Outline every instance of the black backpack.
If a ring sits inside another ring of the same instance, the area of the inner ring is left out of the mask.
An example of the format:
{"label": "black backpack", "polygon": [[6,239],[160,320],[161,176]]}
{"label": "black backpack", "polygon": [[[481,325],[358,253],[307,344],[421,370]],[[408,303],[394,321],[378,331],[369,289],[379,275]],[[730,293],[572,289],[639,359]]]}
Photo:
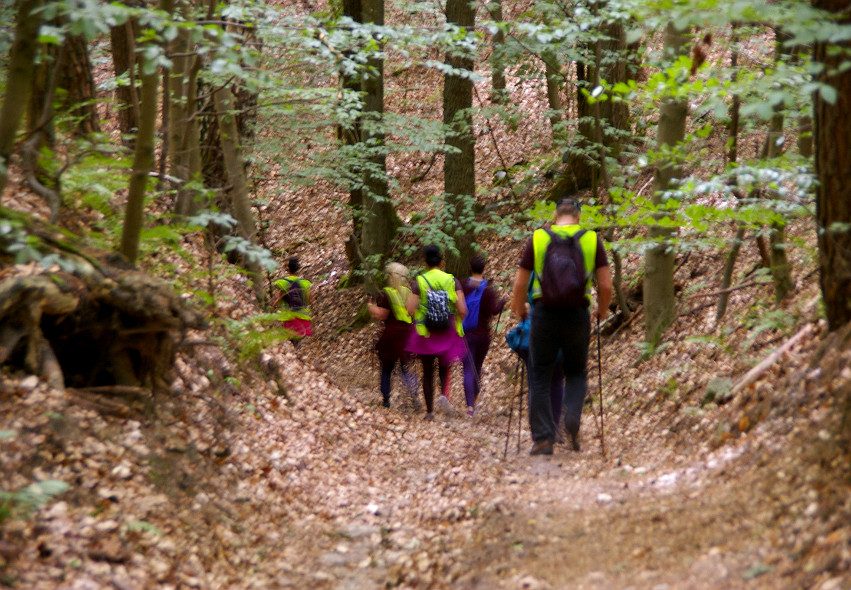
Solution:
{"label": "black backpack", "polygon": [[579,242],[586,230],[581,230],[570,237],[563,237],[550,230],[545,229],[552,239],[545,252],[542,274],[539,278],[541,289],[541,303],[548,307],[587,307],[586,285],[587,281],[583,252]]}
{"label": "black backpack", "polygon": [[284,279],[289,285],[283,297],[283,300],[288,306],[291,311],[299,311],[305,307],[304,294],[300,280],[286,278]]}
{"label": "black backpack", "polygon": [[420,275],[428,286],[425,296],[425,316],[424,325],[429,332],[439,332],[447,330],[450,326],[449,294],[446,290],[440,289],[435,290],[424,276]]}

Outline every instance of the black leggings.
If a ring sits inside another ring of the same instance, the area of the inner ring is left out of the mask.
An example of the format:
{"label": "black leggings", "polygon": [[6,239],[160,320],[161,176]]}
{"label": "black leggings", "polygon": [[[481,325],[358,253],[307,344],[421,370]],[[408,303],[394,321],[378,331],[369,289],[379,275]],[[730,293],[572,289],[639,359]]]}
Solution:
{"label": "black leggings", "polygon": [[[433,413],[434,397],[434,364],[437,359],[437,355],[420,355],[423,369],[423,388],[426,407],[426,412]],[[449,366],[445,366],[438,364],[438,371],[441,387],[441,393],[445,395],[448,387],[449,375]]]}

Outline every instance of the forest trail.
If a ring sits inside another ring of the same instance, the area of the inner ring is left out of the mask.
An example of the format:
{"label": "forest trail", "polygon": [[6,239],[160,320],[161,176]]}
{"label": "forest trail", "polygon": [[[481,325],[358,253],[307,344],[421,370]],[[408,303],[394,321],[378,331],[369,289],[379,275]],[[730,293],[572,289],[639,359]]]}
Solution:
{"label": "forest trail", "polygon": [[[617,416],[606,432],[607,456],[602,457],[596,408],[587,408],[583,418],[583,450],[577,453],[560,443],[552,457],[529,457],[528,426],[524,414],[518,447],[516,407],[506,456],[507,426],[503,403],[516,392],[504,381],[501,391],[484,391],[484,410],[473,421],[465,416],[455,396],[456,412],[428,424],[405,403],[397,382],[393,409],[378,408],[376,392],[356,388],[347,395],[368,403],[361,418],[400,434],[385,452],[387,440],[380,436],[362,451],[368,456],[363,474],[353,469],[342,494],[361,498],[344,517],[382,532],[372,551],[355,538],[322,555],[320,563],[339,563],[343,579],[329,585],[334,588],[368,588],[379,572],[387,583],[404,587],[497,588],[789,588],[806,586],[827,589],[845,587],[848,577],[817,576],[820,560],[790,553],[790,546],[804,547],[820,534],[816,528],[807,530],[806,520],[825,510],[815,489],[804,489],[799,483],[819,480],[809,444],[795,444],[815,433],[825,416],[817,410],[778,437],[777,424],[765,426],[728,444],[679,445],[672,431],[653,437],[651,416],[629,418],[637,428],[624,429],[624,415]],[[833,534],[831,543],[848,546],[848,528]],[[348,570],[356,563],[373,574],[362,578]],[[501,397],[500,415],[489,411]],[[397,468],[388,470],[379,467],[385,460]],[[694,439],[710,439],[701,431]]]}
{"label": "forest trail", "polygon": [[[363,330],[346,338],[318,337],[296,349],[287,343],[274,346],[238,371],[213,347],[178,365],[178,394],[145,408],[115,400],[95,406],[78,392],[53,390],[35,378],[3,376],[0,385],[3,473],[13,474],[9,489],[20,489],[33,480],[64,480],[71,488],[28,518],[6,521],[0,541],[4,584],[20,588],[310,588],[341,590],[385,588],[510,589],[848,588],[851,558],[847,455],[837,450],[840,416],[827,392],[851,388],[851,331],[824,344],[821,325],[755,387],[723,406],[668,414],[659,399],[651,412],[624,395],[617,373],[627,382],[658,377],[659,367],[673,364],[672,348],[629,370],[607,357],[612,377],[606,379],[606,457],[601,456],[596,419],[588,407],[583,418],[581,453],[558,444],[552,457],[530,457],[525,419],[518,452],[515,420],[506,458],[507,404],[515,393],[507,349],[497,348],[485,377],[481,411],[472,421],[459,411],[426,423],[395,384],[392,408],[381,408]],[[453,389],[453,404],[461,411],[462,397]],[[238,386],[225,377],[237,373],[242,381]]]}

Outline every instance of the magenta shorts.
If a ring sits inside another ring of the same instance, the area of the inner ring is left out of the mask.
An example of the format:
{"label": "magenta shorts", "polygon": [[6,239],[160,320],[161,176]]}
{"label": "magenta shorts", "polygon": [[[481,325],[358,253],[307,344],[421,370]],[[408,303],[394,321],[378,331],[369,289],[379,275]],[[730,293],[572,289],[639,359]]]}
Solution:
{"label": "magenta shorts", "polygon": [[313,335],[311,321],[303,318],[296,318],[285,321],[283,327],[296,333],[300,337],[310,336]]}

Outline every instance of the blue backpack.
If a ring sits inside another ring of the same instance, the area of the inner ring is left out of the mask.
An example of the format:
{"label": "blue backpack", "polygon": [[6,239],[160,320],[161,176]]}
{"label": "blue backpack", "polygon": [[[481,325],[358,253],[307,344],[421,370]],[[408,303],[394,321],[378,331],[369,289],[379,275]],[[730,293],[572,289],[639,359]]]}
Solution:
{"label": "blue backpack", "polygon": [[465,333],[470,331],[478,327],[482,295],[487,284],[487,280],[482,280],[476,289],[469,294],[466,298],[467,310],[467,314],[464,319],[462,325]]}

